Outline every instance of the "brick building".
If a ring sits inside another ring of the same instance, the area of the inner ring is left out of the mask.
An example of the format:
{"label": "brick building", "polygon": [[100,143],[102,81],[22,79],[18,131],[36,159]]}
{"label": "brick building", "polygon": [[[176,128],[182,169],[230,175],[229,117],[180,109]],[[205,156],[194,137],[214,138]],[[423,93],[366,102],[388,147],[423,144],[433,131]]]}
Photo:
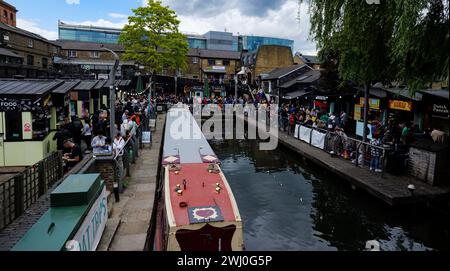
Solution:
{"label": "brick building", "polygon": [[59,46],[41,36],[16,27],[16,15],[17,11],[15,7],[5,2],[0,0],[0,77],[7,78],[18,76],[30,78],[45,77],[56,75],[53,66],[53,57],[59,54]]}
{"label": "brick building", "polygon": [[245,68],[248,82],[254,84],[259,77],[263,77],[274,69],[292,66],[294,63],[291,47],[286,46],[274,45],[262,45],[255,51],[251,52],[243,53],[242,58],[242,63]]}
{"label": "brick building", "polygon": [[55,71],[53,68],[53,57],[59,54],[60,47],[54,43],[41,36],[13,26],[2,23],[0,23],[0,77],[11,77],[19,75],[24,77],[31,78],[43,77],[54,75]]}
{"label": "brick building", "polygon": [[[74,41],[62,40],[55,41],[61,48],[59,56],[54,63],[61,75],[69,75],[78,77],[82,76],[93,77],[93,79],[107,79],[110,72],[114,64],[114,58],[113,54],[105,50],[100,43]],[[135,68],[135,63],[132,61],[121,61],[116,76],[122,79],[130,79],[134,76]],[[124,50],[123,46],[116,44],[109,44],[105,46],[117,53],[120,57]]]}
{"label": "brick building", "polygon": [[16,17],[17,9],[12,5],[2,0],[0,0],[0,22],[5,24],[10,25],[15,27],[16,25]]}
{"label": "brick building", "polygon": [[294,57],[294,64],[297,65],[307,65],[314,69],[319,70],[321,67],[322,62],[321,62],[317,56],[306,55],[300,54],[302,53],[297,52]]}

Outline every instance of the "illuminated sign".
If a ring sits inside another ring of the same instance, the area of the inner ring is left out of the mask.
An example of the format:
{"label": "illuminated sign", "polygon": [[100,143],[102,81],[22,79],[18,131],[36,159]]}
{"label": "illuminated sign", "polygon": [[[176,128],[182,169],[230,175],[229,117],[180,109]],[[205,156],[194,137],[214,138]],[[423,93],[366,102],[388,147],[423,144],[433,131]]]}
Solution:
{"label": "illuminated sign", "polygon": [[409,102],[397,100],[390,100],[389,103],[389,108],[392,109],[407,111],[412,111],[412,102]]}

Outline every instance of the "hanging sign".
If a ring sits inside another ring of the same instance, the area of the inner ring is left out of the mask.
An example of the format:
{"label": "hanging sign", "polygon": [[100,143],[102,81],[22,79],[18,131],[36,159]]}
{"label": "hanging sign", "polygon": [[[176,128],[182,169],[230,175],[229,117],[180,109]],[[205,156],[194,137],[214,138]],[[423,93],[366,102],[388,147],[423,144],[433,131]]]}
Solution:
{"label": "hanging sign", "polygon": [[412,111],[412,102],[409,102],[397,100],[390,100],[389,103],[389,108],[392,109],[407,111]]}
{"label": "hanging sign", "polygon": [[362,112],[362,106],[357,104],[355,104],[354,111],[354,119],[357,120],[361,120]]}
{"label": "hanging sign", "polygon": [[[370,109],[379,110],[380,108],[380,99],[373,98],[369,98],[369,107]],[[364,104],[364,97],[361,97],[360,100],[360,105],[363,106]]]}

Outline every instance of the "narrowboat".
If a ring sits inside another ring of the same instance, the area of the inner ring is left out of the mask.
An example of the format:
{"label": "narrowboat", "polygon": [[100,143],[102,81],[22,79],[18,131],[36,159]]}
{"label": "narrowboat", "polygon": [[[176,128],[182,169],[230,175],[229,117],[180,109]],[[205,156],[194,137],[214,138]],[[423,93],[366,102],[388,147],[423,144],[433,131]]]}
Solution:
{"label": "narrowboat", "polygon": [[198,124],[186,105],[179,104],[168,110],[164,138],[164,147],[162,161],[162,170],[161,195],[157,210],[155,235],[153,249],[159,251],[244,251],[242,223],[241,217],[232,191],[220,166],[220,162],[202,132]]}

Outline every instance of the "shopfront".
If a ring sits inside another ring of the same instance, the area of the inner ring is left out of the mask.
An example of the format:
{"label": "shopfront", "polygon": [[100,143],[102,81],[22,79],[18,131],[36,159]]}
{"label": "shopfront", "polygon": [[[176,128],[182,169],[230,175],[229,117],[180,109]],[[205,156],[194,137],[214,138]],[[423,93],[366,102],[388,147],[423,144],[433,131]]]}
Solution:
{"label": "shopfront", "polygon": [[421,92],[423,95],[424,129],[435,129],[433,128],[441,129],[449,136],[449,112],[448,108],[449,102],[449,90],[426,90]]}
{"label": "shopfront", "polygon": [[[372,97],[374,98],[369,98],[368,115],[367,114],[368,126],[368,136],[367,134],[368,139],[372,139],[371,130],[371,125],[373,121],[379,121],[384,124],[385,120],[385,108],[381,106],[382,99],[376,97]],[[365,97],[358,97],[356,101],[354,106],[353,117],[356,123],[356,135],[362,137],[364,130],[363,131],[364,123],[364,103]]]}
{"label": "shopfront", "polygon": [[413,94],[409,90],[405,88],[406,89],[386,89],[388,96],[387,103],[388,113],[387,117],[396,121],[396,123],[411,123],[415,125],[419,131],[423,130],[422,94],[417,92]]}
{"label": "shopfront", "polygon": [[52,140],[54,134],[51,125],[56,123],[54,106],[51,91],[63,83],[63,81],[56,80],[50,81],[26,81],[0,80],[0,167],[5,166],[30,166],[43,159],[56,149],[56,142]]}

